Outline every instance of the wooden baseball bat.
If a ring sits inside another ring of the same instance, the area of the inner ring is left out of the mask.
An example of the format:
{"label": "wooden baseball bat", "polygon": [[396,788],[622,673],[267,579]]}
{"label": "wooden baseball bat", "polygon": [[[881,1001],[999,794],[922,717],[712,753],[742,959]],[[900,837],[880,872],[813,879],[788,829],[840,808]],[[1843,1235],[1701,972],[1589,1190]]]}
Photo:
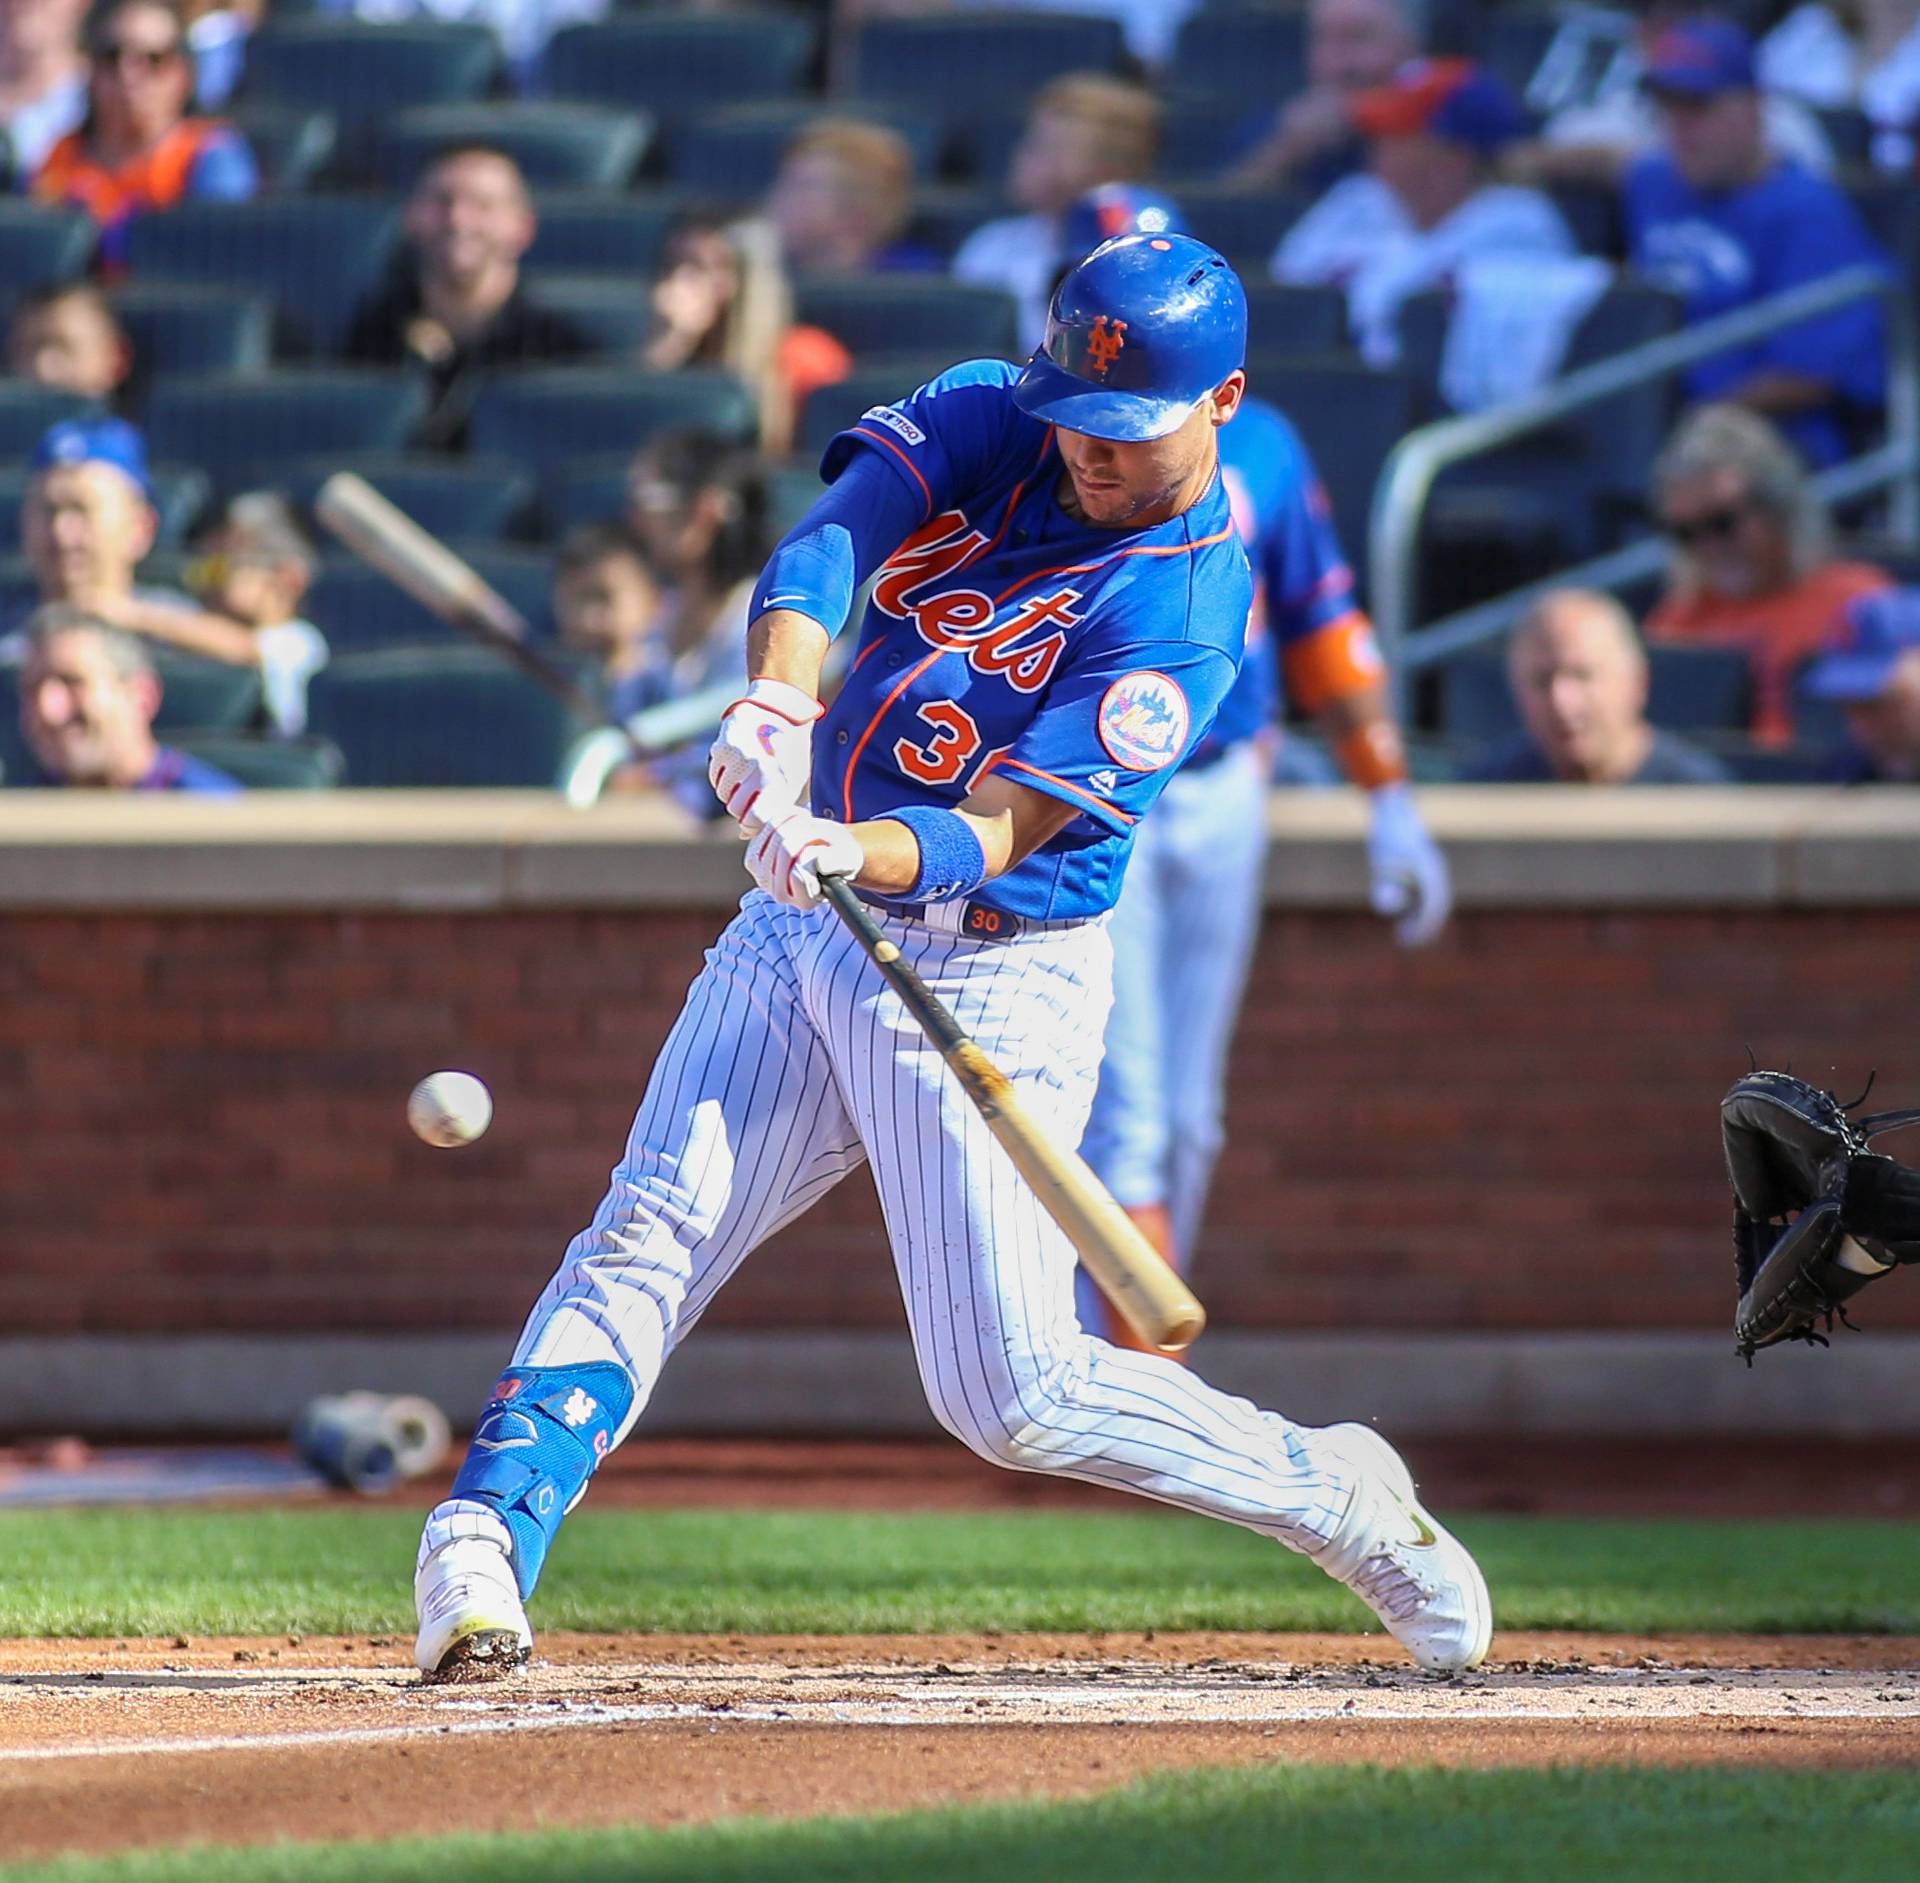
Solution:
{"label": "wooden baseball bat", "polygon": [[[968,1036],[882,933],[866,906],[842,879],[823,881],[827,897],[944,1058],[1023,1177],[1070,1239],[1098,1285],[1143,1340],[1167,1350],[1184,1349],[1204,1328],[1205,1312],[1189,1288],[1146,1240],[1080,1157],[1054,1143],[1021,1104],[1006,1077]],[[534,646],[527,621],[464,561],[355,474],[338,473],[326,480],[315,502],[315,513],[345,544],[433,613],[509,658],[590,722],[606,721],[601,704]],[[734,691],[730,686],[707,703],[691,699],[637,715],[618,730],[637,750],[655,751],[683,736],[695,707],[706,725],[716,720]]]}
{"label": "wooden baseball bat", "polygon": [[961,1028],[942,1001],[924,984],[843,876],[822,877],[823,893],[940,1054],[1040,1202],[1067,1235],[1102,1292],[1145,1342],[1170,1352],[1186,1348],[1205,1327],[1205,1311],[1185,1282],[1150,1244],[1080,1156],[1056,1143],[1021,1103],[1008,1078]]}

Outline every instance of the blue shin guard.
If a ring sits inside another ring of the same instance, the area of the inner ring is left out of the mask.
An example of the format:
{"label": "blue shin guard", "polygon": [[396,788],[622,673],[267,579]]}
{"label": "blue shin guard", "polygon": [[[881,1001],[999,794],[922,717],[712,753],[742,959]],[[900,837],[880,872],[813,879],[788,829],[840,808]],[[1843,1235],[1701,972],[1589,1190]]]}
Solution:
{"label": "blue shin guard", "polygon": [[633,1384],[624,1370],[609,1361],[561,1367],[509,1368],[500,1378],[475,1430],[450,1496],[484,1502],[498,1510],[511,1536],[513,1566],[522,1599],[531,1596],[562,1518],[579,1501],[593,1472],[612,1447],[634,1400]]}

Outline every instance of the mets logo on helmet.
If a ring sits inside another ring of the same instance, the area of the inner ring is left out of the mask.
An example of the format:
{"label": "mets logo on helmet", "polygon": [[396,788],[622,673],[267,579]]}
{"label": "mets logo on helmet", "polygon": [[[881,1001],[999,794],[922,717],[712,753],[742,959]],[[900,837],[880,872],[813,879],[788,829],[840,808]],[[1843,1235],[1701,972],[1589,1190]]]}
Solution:
{"label": "mets logo on helmet", "polygon": [[1102,315],[1096,318],[1087,338],[1087,356],[1091,369],[1096,376],[1105,378],[1125,346],[1127,322]]}
{"label": "mets logo on helmet", "polygon": [[1186,744],[1191,722],[1190,706],[1180,686],[1167,675],[1149,670],[1128,674],[1113,682],[1102,697],[1097,718],[1099,736],[1107,752],[1123,766],[1142,773],[1160,770],[1177,760]]}

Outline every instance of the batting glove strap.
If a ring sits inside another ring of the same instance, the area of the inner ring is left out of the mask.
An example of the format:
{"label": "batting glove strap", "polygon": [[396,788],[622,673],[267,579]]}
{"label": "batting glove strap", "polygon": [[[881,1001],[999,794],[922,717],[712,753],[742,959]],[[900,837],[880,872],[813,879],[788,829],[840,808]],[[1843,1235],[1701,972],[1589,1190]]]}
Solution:
{"label": "batting glove strap", "polygon": [[757,706],[795,726],[805,726],[821,716],[824,710],[822,703],[803,689],[786,682],[761,677],[750,682],[745,694],[730,705],[723,717],[723,722],[742,706]]}
{"label": "batting glove strap", "polygon": [[886,819],[900,823],[912,831],[919,847],[919,875],[902,900],[927,903],[946,901],[970,895],[987,881],[989,872],[983,846],[971,825],[954,811],[932,806],[907,806],[879,814]]}
{"label": "batting glove strap", "polygon": [[474,1432],[467,1455],[449,1496],[477,1501],[498,1510],[508,1529],[516,1581],[523,1600],[532,1595],[562,1517],[578,1502],[599,1463],[613,1447],[632,1407],[635,1390],[625,1371],[609,1361],[557,1368],[512,1368],[501,1376]]}

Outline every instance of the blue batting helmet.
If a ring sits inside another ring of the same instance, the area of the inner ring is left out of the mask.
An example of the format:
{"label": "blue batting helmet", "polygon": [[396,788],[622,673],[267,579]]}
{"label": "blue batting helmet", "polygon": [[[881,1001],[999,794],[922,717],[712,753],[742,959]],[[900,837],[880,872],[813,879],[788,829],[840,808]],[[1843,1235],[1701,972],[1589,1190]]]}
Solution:
{"label": "blue batting helmet", "polygon": [[1185,219],[1175,202],[1164,194],[1139,184],[1119,182],[1102,184],[1080,196],[1062,216],[1059,252],[1063,266],[1079,261],[1107,241],[1130,233],[1163,234],[1186,231]]}
{"label": "blue batting helmet", "polygon": [[1189,236],[1134,234],[1107,241],[1069,271],[1053,295],[1044,342],[1014,387],[1015,402],[1025,413],[1067,430],[1121,442],[1158,438],[1179,427],[1205,396],[1245,363],[1247,319],[1245,292],[1230,265],[1214,249]]}

